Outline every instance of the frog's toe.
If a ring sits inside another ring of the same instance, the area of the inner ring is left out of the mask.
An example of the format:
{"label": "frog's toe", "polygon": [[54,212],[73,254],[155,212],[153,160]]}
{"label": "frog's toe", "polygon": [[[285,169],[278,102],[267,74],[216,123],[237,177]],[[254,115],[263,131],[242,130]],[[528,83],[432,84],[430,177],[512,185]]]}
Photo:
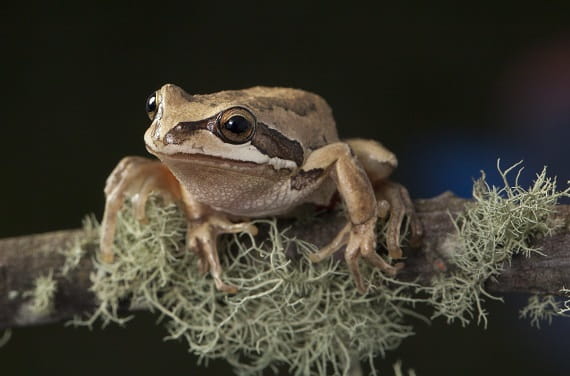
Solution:
{"label": "frog's toe", "polygon": [[345,260],[351,272],[357,288],[361,293],[365,293],[367,289],[360,272],[358,264],[360,257],[362,257],[373,266],[392,276],[396,274],[397,268],[391,265],[376,253],[375,228],[376,220],[372,219],[362,224],[353,226],[345,253]]}
{"label": "frog's toe", "polygon": [[208,219],[210,225],[215,226],[217,231],[220,233],[238,233],[243,232],[251,234],[252,236],[256,236],[258,233],[258,228],[253,223],[249,221],[241,222],[234,223],[223,217],[219,216],[213,216]]}
{"label": "frog's toe", "polygon": [[319,262],[329,257],[334,253],[346,245],[344,255],[346,264],[352,275],[355,284],[357,288],[361,293],[365,293],[367,288],[362,277],[358,263],[361,257],[373,266],[390,275],[395,275],[398,269],[397,267],[391,265],[376,253],[375,226],[376,222],[375,218],[362,224],[356,225],[349,223],[340,231],[332,242],[315,253],[309,255],[309,259],[313,262]]}
{"label": "frog's toe", "polygon": [[215,284],[218,291],[224,292],[228,294],[236,294],[239,290],[236,286],[224,283],[221,279],[217,278],[217,280],[215,277]]}
{"label": "frog's toe", "polygon": [[350,241],[347,245],[345,252],[345,261],[352,275],[355,284],[359,292],[363,294],[366,293],[367,289],[362,277],[358,263],[361,255],[360,252],[360,248],[356,241]]}
{"label": "frog's toe", "polygon": [[131,198],[131,203],[133,204],[133,208],[135,217],[139,222],[144,223],[148,223],[148,219],[146,215],[146,204],[150,195],[151,190],[145,189]]}
{"label": "frog's toe", "polygon": [[419,247],[421,244],[423,236],[423,228],[418,216],[414,211],[409,215],[411,233],[410,242],[411,247]]}
{"label": "frog's toe", "polygon": [[386,232],[386,245],[390,257],[394,259],[399,259],[403,257],[403,252],[401,248],[401,229],[402,225],[407,218],[409,222],[410,230],[410,245],[416,246],[420,243],[423,231],[408,192],[406,188],[399,184],[390,181],[384,183],[376,189],[376,195],[378,202],[386,201],[389,205],[389,217]]}
{"label": "frog's toe", "polygon": [[111,247],[104,247],[106,248],[101,247],[100,260],[104,263],[108,264],[112,264],[114,261],[114,254],[109,248]]}
{"label": "frog's toe", "polygon": [[327,245],[315,253],[309,254],[309,259],[314,263],[322,261],[333,255],[336,252],[348,243],[348,238],[353,224],[349,223],[343,227],[332,241]]}
{"label": "frog's toe", "polygon": [[376,252],[376,246],[368,243],[361,247],[361,253],[364,258],[373,266],[383,271],[392,276],[394,276],[398,269],[390,264]]}
{"label": "frog's toe", "polygon": [[209,272],[213,279],[216,287],[219,291],[232,294],[238,292],[238,287],[225,283],[222,279],[223,269],[219,258],[216,240],[219,233],[239,232],[247,230],[253,231],[258,229],[249,222],[239,223],[233,223],[223,217],[211,216],[205,221],[198,223],[189,222],[187,230],[186,242],[187,248],[191,250],[199,257],[198,262],[198,268],[200,273],[204,274]]}

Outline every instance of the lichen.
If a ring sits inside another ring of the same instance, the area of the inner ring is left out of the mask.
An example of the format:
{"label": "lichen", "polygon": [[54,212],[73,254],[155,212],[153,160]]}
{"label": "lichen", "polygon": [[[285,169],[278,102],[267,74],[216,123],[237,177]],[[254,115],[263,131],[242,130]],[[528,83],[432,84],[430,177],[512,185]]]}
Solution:
{"label": "lichen", "polygon": [[53,276],[53,271],[51,271],[46,275],[37,277],[34,282],[34,288],[24,292],[22,296],[29,299],[25,307],[28,312],[33,315],[49,315],[53,310],[53,301],[57,288],[57,283]]}
{"label": "lichen", "polygon": [[9,329],[5,330],[0,336],[0,348],[1,348],[7,344],[10,340],[12,335],[12,331]]}
{"label": "lichen", "polygon": [[477,322],[487,325],[487,313],[483,306],[485,298],[501,300],[485,291],[484,282],[490,278],[498,276],[509,262],[513,255],[521,253],[527,257],[533,254],[540,254],[540,250],[530,243],[533,238],[548,235],[562,224],[550,221],[550,216],[559,198],[570,196],[570,188],[560,192],[556,191],[556,179],[547,177],[545,168],[527,190],[519,185],[519,178],[523,168],[518,169],[513,186],[509,182],[509,174],[519,166],[520,162],[502,172],[498,161],[497,168],[505,185],[500,188],[487,184],[483,171],[480,179],[475,182],[473,190],[474,201],[468,204],[464,212],[454,219],[456,233],[451,235],[446,247],[454,249],[447,250],[448,262],[452,271],[435,278],[428,292],[435,311],[433,317],[444,316],[450,324],[457,320],[463,325],[469,324],[473,318],[477,316]]}
{"label": "lichen", "polygon": [[403,371],[402,367],[402,363],[399,359],[397,362],[393,364],[393,366],[394,376],[416,376],[416,374],[415,370],[411,369],[407,369],[409,370],[406,372]]}
{"label": "lichen", "polygon": [[[549,234],[560,225],[549,220],[558,198],[570,195],[570,189],[557,193],[555,180],[548,178],[544,169],[530,188],[524,190],[519,184],[520,169],[512,186],[506,178],[518,165],[499,172],[505,184],[502,188],[488,186],[484,172],[473,188],[474,202],[467,205],[465,212],[454,219],[456,232],[449,236],[442,251],[450,271],[435,278],[428,287],[392,279],[362,263],[363,273],[372,290],[364,296],[357,292],[346,266],[331,259],[319,264],[310,263],[307,256],[316,247],[288,234],[288,229],[279,227],[275,219],[257,220],[255,224],[267,231],[268,237],[262,242],[246,234],[223,236],[219,246],[225,281],[239,287],[238,294],[229,295],[217,291],[210,276],[199,274],[196,255],[184,248],[186,220],[176,205],[165,205],[156,197],[151,198],[147,207],[148,223],[143,224],[135,219],[128,204],[119,214],[115,246],[116,260],[113,264],[104,264],[96,260],[96,271],[92,276],[92,289],[99,301],[98,309],[89,316],[75,319],[75,324],[93,326],[96,322],[124,324],[132,317],[121,312],[125,301],[129,301],[132,308],[145,308],[157,313],[168,332],[167,338],[181,340],[206,364],[211,360],[224,359],[233,365],[237,374],[259,374],[267,368],[275,370],[280,366],[288,367],[291,374],[347,374],[354,359],[368,362],[375,375],[373,360],[379,355],[398,347],[403,339],[413,335],[412,318],[424,318],[413,310],[416,304],[423,303],[434,308],[433,317],[444,316],[449,322],[458,321],[465,326],[476,317],[478,322],[487,323],[487,314],[483,306],[485,298],[498,299],[486,292],[483,285],[486,280],[497,276],[515,254],[537,254],[541,251],[530,244],[531,239]],[[77,264],[83,253],[77,250],[69,253],[68,271]],[[287,258],[285,250],[295,247],[300,256],[296,259]],[[384,224],[380,224],[378,242],[381,248],[384,239]],[[393,371],[403,373],[398,364]],[[97,228],[91,223],[90,231]]]}
{"label": "lichen", "polygon": [[541,322],[545,322],[551,325],[553,317],[569,317],[570,313],[566,312],[562,302],[556,297],[552,295],[533,295],[529,297],[527,305],[522,308],[519,312],[519,318],[524,319],[530,319],[530,325],[539,329]]}
{"label": "lichen", "polygon": [[13,300],[19,297],[20,296],[20,292],[16,290],[10,290],[8,293],[8,298],[9,300]]}
{"label": "lichen", "polygon": [[[269,238],[261,244],[247,234],[225,237],[220,247],[225,281],[240,287],[237,294],[229,295],[217,291],[211,279],[199,273],[196,255],[183,249],[186,220],[175,205],[163,206],[154,198],[147,208],[149,222],[146,226],[138,222],[129,210],[123,210],[120,214],[115,250],[117,259],[111,266],[97,262],[97,272],[92,276],[93,290],[101,303],[93,315],[76,323],[92,326],[97,319],[105,325],[112,322],[123,324],[131,318],[119,313],[119,303],[129,298],[132,306],[146,307],[160,315],[168,333],[168,339],[183,339],[201,361],[224,359],[233,365],[238,374],[257,374],[267,368],[275,369],[280,365],[287,366],[292,374],[300,375],[333,373],[347,374],[352,356],[372,363],[375,357],[399,346],[403,339],[413,334],[412,327],[407,321],[410,305],[419,300],[407,294],[415,285],[395,281],[368,267],[363,268],[372,292],[364,296],[354,288],[352,278],[346,266],[332,260],[318,264],[311,263],[306,255],[316,248],[304,241],[287,236],[287,229],[279,229],[275,219],[256,221],[256,225],[265,228]],[[294,246],[302,256],[297,260],[288,259],[284,250]]]}
{"label": "lichen", "polygon": [[559,314],[570,314],[570,289],[563,287],[560,291],[566,298],[560,307]]}
{"label": "lichen", "polygon": [[93,215],[88,215],[83,221],[83,230],[80,236],[76,237],[71,245],[60,250],[60,252],[64,257],[64,263],[58,271],[61,276],[66,277],[73,270],[78,267],[82,259],[86,252],[86,246],[97,242],[99,238],[99,226],[97,221]]}

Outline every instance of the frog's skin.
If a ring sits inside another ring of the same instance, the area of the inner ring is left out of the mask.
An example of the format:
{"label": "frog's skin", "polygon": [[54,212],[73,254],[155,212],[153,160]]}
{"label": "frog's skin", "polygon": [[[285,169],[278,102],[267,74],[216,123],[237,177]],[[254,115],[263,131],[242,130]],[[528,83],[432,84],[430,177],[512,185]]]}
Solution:
{"label": "frog's skin", "polygon": [[202,95],[190,95],[175,85],[166,84],[147,100],[147,111],[152,122],[144,136],[147,150],[160,160],[152,160],[140,157],[125,157],[108,177],[105,189],[106,203],[101,235],[102,260],[106,262],[113,262],[112,248],[117,215],[126,197],[133,196],[137,218],[145,220],[145,204],[151,192],[156,192],[178,203],[188,217],[187,247],[199,256],[201,270],[210,272],[219,290],[233,293],[238,289],[223,282],[216,242],[218,234],[242,232],[257,233],[257,229],[247,219],[272,215],[281,215],[304,203],[327,205],[337,190],[344,202],[348,221],[333,241],[310,257],[315,262],[323,260],[346,245],[345,258],[359,291],[366,292],[358,267],[359,257],[393,275],[397,270],[376,253],[375,226],[378,217],[389,217],[387,244],[389,256],[395,260],[403,257],[399,242],[400,227],[406,215],[410,217],[413,240],[422,235],[409,195],[403,186],[387,181],[388,177],[397,164],[395,155],[375,141],[359,139],[339,140],[330,106],[319,96],[302,90],[274,87],[260,87]]}

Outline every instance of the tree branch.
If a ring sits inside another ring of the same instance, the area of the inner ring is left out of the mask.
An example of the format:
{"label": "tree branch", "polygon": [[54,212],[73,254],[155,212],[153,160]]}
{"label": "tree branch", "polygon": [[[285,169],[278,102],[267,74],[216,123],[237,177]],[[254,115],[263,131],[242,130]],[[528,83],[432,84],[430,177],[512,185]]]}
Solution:
{"label": "tree branch", "polygon": [[[90,291],[90,274],[94,269],[92,258],[97,249],[88,249],[88,257],[83,257],[79,265],[66,276],[54,274],[57,284],[52,313],[45,315],[32,314],[29,309],[29,298],[23,293],[33,288],[35,279],[61,269],[65,258],[61,251],[71,246],[83,230],[69,230],[4,239],[0,240],[0,329],[4,328],[39,324],[64,320],[94,309],[96,304],[94,295]],[[570,205],[559,205],[554,216],[565,224],[561,230],[552,236],[536,240],[536,244],[547,257],[536,256],[529,258],[517,256],[496,281],[487,281],[487,287],[490,292],[499,293],[517,292],[555,294],[564,286],[570,286]],[[424,229],[425,234],[420,248],[407,250],[406,266],[399,274],[399,278],[409,280],[417,278],[426,283],[436,274],[446,269],[445,258],[441,255],[442,245],[455,231],[451,217],[462,211],[466,201],[447,193],[435,198],[416,201],[416,208]],[[319,245],[324,245],[333,237],[345,220],[331,212],[326,219],[312,224],[293,224],[289,234]]]}

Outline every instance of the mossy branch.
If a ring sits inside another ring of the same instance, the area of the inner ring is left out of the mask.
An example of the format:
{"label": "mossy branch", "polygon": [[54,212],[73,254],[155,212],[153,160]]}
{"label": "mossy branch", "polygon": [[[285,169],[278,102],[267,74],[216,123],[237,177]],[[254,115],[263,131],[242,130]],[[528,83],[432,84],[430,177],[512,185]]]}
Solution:
{"label": "mossy branch", "polygon": [[[90,275],[95,269],[92,257],[75,257],[79,265],[72,267],[63,265],[74,259],[69,252],[87,252],[88,256],[93,256],[97,250],[94,246],[81,248],[77,242],[83,239],[97,235],[86,230],[68,230],[4,239],[0,239],[0,328],[6,328],[40,324],[70,319],[79,314],[93,311],[97,306],[94,294],[89,290],[92,284]],[[487,281],[487,291],[494,293],[521,292],[559,295],[561,287],[570,286],[570,205],[558,205],[552,219],[564,224],[555,234],[534,240],[534,245],[547,256],[526,258],[521,255],[514,258],[497,279]],[[406,266],[397,278],[408,281],[416,280],[428,282],[448,268],[447,262],[449,249],[454,249],[450,235],[456,232],[452,218],[462,212],[468,200],[458,198],[447,192],[435,198],[415,201],[416,208],[424,229],[425,236],[419,249],[407,249]],[[307,223],[284,223],[285,226],[292,226],[287,235],[308,241],[319,246],[328,243],[345,219],[333,213],[323,215],[320,220]],[[32,308],[39,303],[30,298],[29,291],[34,291],[38,278],[50,275],[54,271],[60,271],[52,276],[58,282],[51,308],[42,312]]]}

